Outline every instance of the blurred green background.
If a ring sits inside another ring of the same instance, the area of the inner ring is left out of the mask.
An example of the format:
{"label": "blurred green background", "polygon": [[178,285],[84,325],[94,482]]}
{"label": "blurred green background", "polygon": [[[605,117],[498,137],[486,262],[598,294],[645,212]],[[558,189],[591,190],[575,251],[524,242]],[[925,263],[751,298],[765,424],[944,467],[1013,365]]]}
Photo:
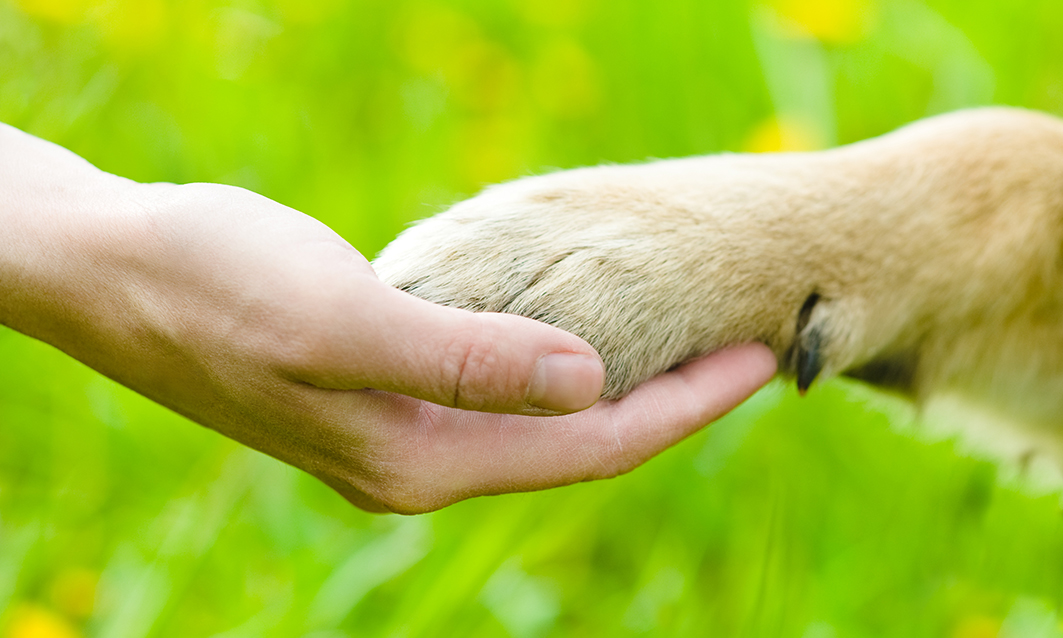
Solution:
{"label": "blurred green background", "polygon": [[[6,330],[0,332],[0,631],[4,638],[260,636],[676,636],[1033,638],[1063,635],[1063,524],[1057,495],[1036,496],[999,477],[996,465],[963,457],[949,439],[926,442],[912,408],[851,383],[826,382],[804,399],[777,383],[709,429],[621,479],[540,493],[478,499],[418,518],[363,515],[313,479],[174,416],[42,345]],[[252,189],[323,220],[371,257],[407,223],[474,193],[488,183],[560,167],[716,152],[819,148],[873,136],[929,114],[986,103],[1018,104],[1063,115],[1063,4],[1057,0],[766,0],[761,4],[735,0],[455,0],[386,2],[326,0],[0,0],[0,120],[66,146],[111,172],[141,180],[226,182]]]}

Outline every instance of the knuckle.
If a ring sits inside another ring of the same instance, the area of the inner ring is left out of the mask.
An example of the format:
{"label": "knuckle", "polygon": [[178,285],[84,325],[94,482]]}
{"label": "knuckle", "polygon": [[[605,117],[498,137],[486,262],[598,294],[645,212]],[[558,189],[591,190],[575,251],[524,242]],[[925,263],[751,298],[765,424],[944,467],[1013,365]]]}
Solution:
{"label": "knuckle", "polygon": [[486,328],[485,322],[477,321],[471,329],[464,330],[456,335],[447,351],[444,365],[448,389],[452,389],[452,406],[464,409],[480,409],[489,404],[496,393],[501,366],[497,342]]}

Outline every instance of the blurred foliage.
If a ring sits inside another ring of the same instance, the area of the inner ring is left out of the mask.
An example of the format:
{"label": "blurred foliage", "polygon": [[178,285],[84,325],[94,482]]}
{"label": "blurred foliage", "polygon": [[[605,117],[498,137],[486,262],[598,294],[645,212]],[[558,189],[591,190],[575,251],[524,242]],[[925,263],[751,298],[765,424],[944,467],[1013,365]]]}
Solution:
{"label": "blurred foliage", "polygon": [[[8,638],[246,636],[681,636],[1038,638],[1063,635],[1063,522],[1056,497],[1032,497],[997,481],[995,466],[956,455],[951,442],[923,443],[909,436],[920,427],[909,408],[849,383],[825,383],[803,399],[775,384],[731,415],[625,478],[542,493],[477,499],[422,518],[377,517],[359,513],[313,479],[190,424],[36,342],[4,330],[0,338],[0,635]],[[0,0],[0,119],[74,150],[107,170],[139,180],[223,182],[247,187],[318,217],[371,257],[409,221],[432,213],[489,183],[558,167],[714,152],[816,148],[866,138],[929,114],[977,104],[1007,103],[1063,114],[1063,5],[1056,0],[764,0],[660,0],[349,1],[330,0]]]}

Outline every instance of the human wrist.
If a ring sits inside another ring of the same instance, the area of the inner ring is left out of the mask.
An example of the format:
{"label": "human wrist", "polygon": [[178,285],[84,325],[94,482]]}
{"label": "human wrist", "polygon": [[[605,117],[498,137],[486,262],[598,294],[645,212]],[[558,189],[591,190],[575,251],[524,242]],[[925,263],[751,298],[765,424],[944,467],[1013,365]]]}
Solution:
{"label": "human wrist", "polygon": [[62,336],[69,333],[71,322],[84,313],[96,314],[93,301],[98,298],[109,255],[117,249],[126,235],[119,220],[129,219],[136,209],[135,194],[139,185],[99,170],[68,151],[0,124],[0,225],[4,230],[0,244],[0,324],[61,347]]}

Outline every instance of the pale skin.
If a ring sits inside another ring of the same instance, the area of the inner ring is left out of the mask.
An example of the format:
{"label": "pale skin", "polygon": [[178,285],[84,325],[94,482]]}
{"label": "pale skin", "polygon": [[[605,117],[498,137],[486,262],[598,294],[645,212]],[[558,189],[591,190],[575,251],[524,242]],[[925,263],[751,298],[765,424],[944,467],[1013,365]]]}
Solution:
{"label": "pale skin", "polygon": [[733,408],[773,376],[777,363],[770,349],[757,343],[729,348],[650,380],[619,401],[598,401],[603,383],[602,362],[592,347],[571,333],[522,317],[445,308],[382,284],[365,258],[343,239],[315,219],[243,189],[211,184],[140,184],[102,172],[70,152],[0,124],[0,323],[54,346],[109,377],[196,422],[313,474],[361,509],[405,513],[428,512],[473,496],[542,489],[625,473]]}

